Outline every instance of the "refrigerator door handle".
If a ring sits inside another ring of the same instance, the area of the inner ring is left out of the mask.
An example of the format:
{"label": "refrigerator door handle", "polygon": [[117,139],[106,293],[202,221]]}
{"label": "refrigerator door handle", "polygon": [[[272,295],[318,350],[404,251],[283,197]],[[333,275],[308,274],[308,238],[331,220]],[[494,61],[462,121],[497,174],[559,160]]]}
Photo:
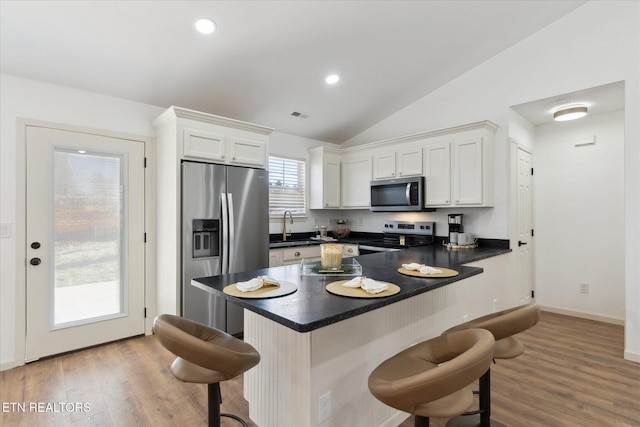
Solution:
{"label": "refrigerator door handle", "polygon": [[234,210],[233,197],[232,193],[227,193],[228,207],[228,220],[227,225],[229,242],[228,247],[228,263],[229,261],[228,273],[236,272],[235,257],[234,258],[235,250],[235,225]]}
{"label": "refrigerator door handle", "polygon": [[221,274],[228,274],[229,251],[228,252],[229,244],[229,218],[227,202],[227,193],[221,193],[222,227],[222,247],[221,249],[222,257]]}

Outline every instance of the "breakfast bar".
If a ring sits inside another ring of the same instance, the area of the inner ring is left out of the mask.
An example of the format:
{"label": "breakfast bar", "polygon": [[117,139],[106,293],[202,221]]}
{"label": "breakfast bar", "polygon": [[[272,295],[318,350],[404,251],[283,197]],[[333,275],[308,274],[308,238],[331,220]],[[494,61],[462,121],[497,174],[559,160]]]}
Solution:
{"label": "breakfast bar", "polygon": [[[250,418],[259,426],[397,426],[408,416],[382,404],[370,395],[367,386],[368,375],[382,360],[411,345],[440,334],[446,328],[463,320],[465,315],[474,316],[483,314],[491,307],[481,301],[492,298],[481,278],[486,270],[482,262],[487,262],[490,270],[508,249],[480,249],[472,251],[449,251],[438,246],[366,255],[355,258],[362,267],[362,276],[397,285],[400,289],[398,293],[387,297],[356,298],[334,295],[325,289],[328,284],[345,277],[314,275],[301,275],[301,266],[294,265],[195,279],[192,285],[227,299],[244,308],[244,339],[255,347],[261,355],[260,363],[245,374],[245,396],[249,403]],[[280,281],[295,283],[298,289],[290,294],[273,298],[243,298],[225,294],[222,289],[232,284],[265,275]],[[412,277],[398,272],[400,265],[412,262],[456,270],[459,275],[443,278]]]}

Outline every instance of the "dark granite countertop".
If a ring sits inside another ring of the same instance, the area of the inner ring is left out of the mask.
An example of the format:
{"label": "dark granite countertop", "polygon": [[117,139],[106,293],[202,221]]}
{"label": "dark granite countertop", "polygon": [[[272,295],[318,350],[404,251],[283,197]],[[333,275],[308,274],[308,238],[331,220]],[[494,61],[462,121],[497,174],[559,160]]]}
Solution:
{"label": "dark granite countertop", "polygon": [[[298,332],[308,332],[414,296],[481,273],[482,268],[464,266],[464,264],[511,252],[509,249],[496,249],[480,248],[472,250],[451,251],[441,246],[432,245],[420,247],[394,252],[384,252],[356,257],[363,269],[363,275],[381,281],[393,283],[400,287],[400,293],[388,297],[363,299],[344,297],[331,294],[324,289],[327,284],[346,277],[324,276],[300,276],[300,266],[296,265],[269,268],[239,273],[194,279],[192,285],[226,298],[240,306],[277,322]],[[260,275],[268,275],[277,279],[297,283],[299,288],[295,293],[281,297],[266,299],[251,299],[239,298],[227,295],[222,292],[225,286],[241,281],[249,280]],[[429,279],[406,276],[396,272],[402,263],[416,262],[432,266],[450,268],[458,271],[459,275],[451,278]]]}

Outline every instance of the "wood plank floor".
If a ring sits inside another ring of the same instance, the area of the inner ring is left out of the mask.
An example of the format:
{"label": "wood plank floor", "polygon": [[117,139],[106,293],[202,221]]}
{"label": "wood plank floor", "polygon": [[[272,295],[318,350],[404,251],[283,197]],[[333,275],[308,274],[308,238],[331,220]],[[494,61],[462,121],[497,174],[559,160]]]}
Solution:
{"label": "wood plank floor", "polygon": [[[0,420],[0,426],[190,426],[206,425],[206,386],[182,383],[174,379],[168,368],[173,358],[153,337],[138,337],[43,360],[2,372],[0,378],[0,400],[3,404]],[[518,336],[526,346],[525,354],[513,360],[502,360],[492,367],[492,382],[493,418],[512,427],[541,426],[561,427],[616,426],[640,426],[640,364],[623,360],[623,327],[544,312],[538,325]],[[242,379],[238,378],[221,384],[224,402],[221,410],[236,414],[248,421],[248,406],[242,395]],[[30,403],[41,404],[40,410],[58,412],[28,412]],[[431,425],[437,427],[444,426],[447,420],[433,419]],[[21,412],[13,403],[26,403],[26,412]],[[61,403],[79,403],[80,410],[68,411],[73,407]],[[238,426],[234,421],[223,419],[223,426]],[[400,426],[407,427],[414,425],[410,417]]]}

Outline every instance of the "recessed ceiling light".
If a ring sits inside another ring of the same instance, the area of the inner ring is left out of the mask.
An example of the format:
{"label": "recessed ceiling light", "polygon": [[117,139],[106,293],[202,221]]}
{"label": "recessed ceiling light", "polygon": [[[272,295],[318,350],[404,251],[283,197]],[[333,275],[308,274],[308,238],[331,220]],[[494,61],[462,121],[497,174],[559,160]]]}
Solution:
{"label": "recessed ceiling light", "polygon": [[588,112],[587,106],[581,105],[570,105],[561,108],[555,111],[553,116],[555,121],[565,121],[574,120],[586,116]]}
{"label": "recessed ceiling light", "polygon": [[195,24],[196,29],[201,33],[204,34],[210,34],[214,32],[216,28],[216,24],[215,23],[212,19],[208,18],[202,18],[198,20],[197,20]]}
{"label": "recessed ceiling light", "polygon": [[339,75],[335,74],[330,74],[332,75],[327,76],[325,80],[327,84],[332,85],[336,84],[340,79]]}

